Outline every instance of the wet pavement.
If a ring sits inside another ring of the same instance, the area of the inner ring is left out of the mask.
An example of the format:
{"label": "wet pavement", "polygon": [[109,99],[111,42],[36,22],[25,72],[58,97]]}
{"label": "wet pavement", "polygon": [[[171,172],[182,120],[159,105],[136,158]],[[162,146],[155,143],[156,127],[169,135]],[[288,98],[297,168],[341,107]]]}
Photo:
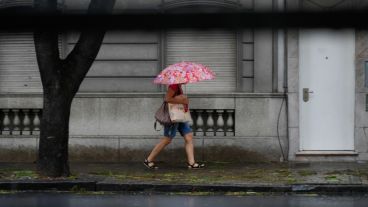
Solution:
{"label": "wet pavement", "polygon": [[322,207],[366,207],[368,202],[368,197],[366,194],[358,195],[333,196],[333,195],[265,195],[246,196],[242,195],[204,195],[150,194],[114,194],[82,195],[67,193],[31,193],[22,193],[0,194],[0,206],[3,207],[89,207],[130,207],[138,206],[151,207],[196,207],[200,206],[219,207],[292,207]]}
{"label": "wet pavement", "polygon": [[160,167],[157,171],[148,169],[140,162],[131,162],[129,163],[71,163],[71,170],[72,174],[68,177],[50,178],[37,174],[35,164],[27,163],[0,163],[0,192],[19,191],[41,190],[46,191],[66,191],[78,193],[87,191],[96,192],[110,191],[115,192],[230,192],[245,192],[249,191],[258,192],[308,193],[368,193],[368,164],[355,162],[293,163],[241,163],[207,162],[205,169],[195,170],[187,170],[185,163],[160,162],[156,164]]}
{"label": "wet pavement", "polygon": [[[368,164],[352,162],[306,163],[238,163],[216,162],[206,163],[206,168],[199,170],[187,170],[185,163],[156,163],[161,168],[157,170],[150,170],[144,167],[142,163],[133,162],[131,163],[71,163],[72,176],[58,179],[58,180],[89,181],[111,183],[132,183],[177,184],[224,184],[228,185],[237,184],[244,184],[271,185],[280,184],[340,184],[342,185],[351,184],[355,185],[368,184]],[[0,181],[22,181],[49,180],[49,178],[45,178],[38,175],[35,170],[35,164],[27,163],[0,163]]]}

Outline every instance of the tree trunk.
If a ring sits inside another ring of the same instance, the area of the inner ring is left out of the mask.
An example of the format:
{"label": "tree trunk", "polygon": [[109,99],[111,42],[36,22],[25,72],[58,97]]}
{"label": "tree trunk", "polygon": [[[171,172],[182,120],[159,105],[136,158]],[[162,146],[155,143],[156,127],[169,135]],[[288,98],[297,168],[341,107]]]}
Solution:
{"label": "tree trunk", "polygon": [[[41,122],[41,129],[37,164],[37,168],[40,174],[52,177],[69,176],[68,150],[69,128],[69,119],[72,101],[98,53],[105,34],[105,30],[91,30],[82,32],[78,41],[74,48],[64,60],[60,60],[58,46],[58,32],[44,28],[34,33],[34,37],[37,60],[44,92],[43,112]],[[88,11],[89,14],[107,13],[111,13],[116,0],[91,0]],[[57,0],[35,0],[35,7],[38,11],[47,13],[56,11]]]}
{"label": "tree trunk", "polygon": [[38,159],[37,166],[39,172],[44,175],[52,177],[68,176],[70,175],[68,159],[68,149],[69,127],[69,119],[71,104],[70,99],[61,88],[51,87],[44,92],[44,104],[41,124],[41,128]]}

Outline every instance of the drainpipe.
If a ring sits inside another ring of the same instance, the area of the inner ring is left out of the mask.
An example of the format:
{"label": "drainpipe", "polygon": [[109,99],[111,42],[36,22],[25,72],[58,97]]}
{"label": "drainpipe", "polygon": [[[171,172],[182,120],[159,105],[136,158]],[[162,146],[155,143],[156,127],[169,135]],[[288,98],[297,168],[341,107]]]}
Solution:
{"label": "drainpipe", "polygon": [[[281,87],[283,88],[283,92],[284,96],[283,96],[278,116],[277,123],[277,135],[281,152],[280,162],[288,161],[289,147],[289,142],[288,119],[288,104],[287,91],[288,93],[287,84],[287,28],[276,28],[276,32],[274,34],[277,36],[273,39],[274,43],[274,53],[273,58],[274,56],[274,63],[277,68],[277,75],[282,81],[282,85],[276,84],[278,90],[282,91]],[[287,138],[286,147],[286,152],[284,152],[284,148],[281,142],[279,132],[279,124],[281,112],[283,107],[285,107],[286,117],[286,140]],[[273,12],[282,13],[286,13],[286,0],[273,0]],[[283,105],[286,101],[285,106]],[[280,79],[275,79],[278,80]]]}
{"label": "drainpipe", "polygon": [[[288,161],[289,159],[289,135],[289,123],[288,116],[289,118],[288,103],[288,58],[287,60],[288,54],[288,46],[287,42],[288,36],[287,28],[285,28],[283,29],[284,33],[284,79],[283,84],[284,92],[284,96],[286,104],[285,108],[286,110],[286,133],[287,145],[286,160],[284,161]],[[281,0],[283,4],[283,12],[287,12],[287,0]]]}

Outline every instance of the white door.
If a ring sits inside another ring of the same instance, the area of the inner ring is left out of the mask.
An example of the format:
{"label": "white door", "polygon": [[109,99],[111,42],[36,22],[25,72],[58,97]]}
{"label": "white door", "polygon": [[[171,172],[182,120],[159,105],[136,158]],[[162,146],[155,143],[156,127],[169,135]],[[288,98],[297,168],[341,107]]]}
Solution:
{"label": "white door", "polygon": [[[355,35],[354,30],[309,29],[300,31],[299,47],[300,65],[299,81],[300,125],[301,150],[354,150],[354,102],[355,74],[354,70],[355,58]],[[302,95],[308,95],[310,100],[303,100],[306,96]],[[303,93],[303,90],[309,93]]]}

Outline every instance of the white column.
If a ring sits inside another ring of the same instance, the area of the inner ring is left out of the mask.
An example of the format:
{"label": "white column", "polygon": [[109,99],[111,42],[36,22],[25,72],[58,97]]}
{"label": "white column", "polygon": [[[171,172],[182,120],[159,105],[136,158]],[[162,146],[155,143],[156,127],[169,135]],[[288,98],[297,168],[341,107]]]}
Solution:
{"label": "white column", "polygon": [[223,136],[225,135],[224,130],[224,123],[223,114],[224,110],[216,110],[216,111],[218,114],[218,118],[216,124],[217,125],[216,136]]}
{"label": "white column", "polygon": [[39,135],[40,130],[39,126],[40,128],[40,122],[39,111],[41,110],[37,109],[33,109],[32,111],[34,114],[33,123],[33,127],[32,134],[35,135]]}
{"label": "white column", "polygon": [[30,135],[31,133],[30,128],[31,130],[30,125],[31,121],[30,123],[29,113],[29,109],[24,109],[22,110],[24,114],[23,125],[22,134],[25,135]]}
{"label": "white column", "polygon": [[226,111],[228,115],[228,117],[226,123],[226,130],[227,128],[226,135],[229,136],[233,136],[235,135],[234,130],[234,123],[233,116],[234,110],[226,110]]}
{"label": "white column", "polygon": [[214,136],[214,125],[213,114],[214,110],[206,110],[206,111],[208,114],[208,116],[206,124],[207,127],[206,132],[206,136]]}
{"label": "white column", "polygon": [[196,136],[202,136],[204,135],[203,130],[203,126],[204,124],[202,116],[203,110],[196,110],[197,114],[196,123]]}
{"label": "white column", "polygon": [[2,133],[4,135],[9,135],[10,133],[10,126],[9,111],[11,110],[7,109],[3,109],[4,117],[2,121],[3,128]]}
{"label": "white column", "polygon": [[189,112],[191,118],[192,119],[188,122],[191,127],[193,127],[194,123],[194,121],[192,117],[192,113],[194,112],[190,111]]}
{"label": "white column", "polygon": [[13,114],[14,118],[13,116],[13,121],[12,125],[13,123],[12,134],[15,135],[20,135],[21,129],[20,130],[20,125],[21,121],[20,123],[19,112],[21,110],[17,109],[12,109]]}

